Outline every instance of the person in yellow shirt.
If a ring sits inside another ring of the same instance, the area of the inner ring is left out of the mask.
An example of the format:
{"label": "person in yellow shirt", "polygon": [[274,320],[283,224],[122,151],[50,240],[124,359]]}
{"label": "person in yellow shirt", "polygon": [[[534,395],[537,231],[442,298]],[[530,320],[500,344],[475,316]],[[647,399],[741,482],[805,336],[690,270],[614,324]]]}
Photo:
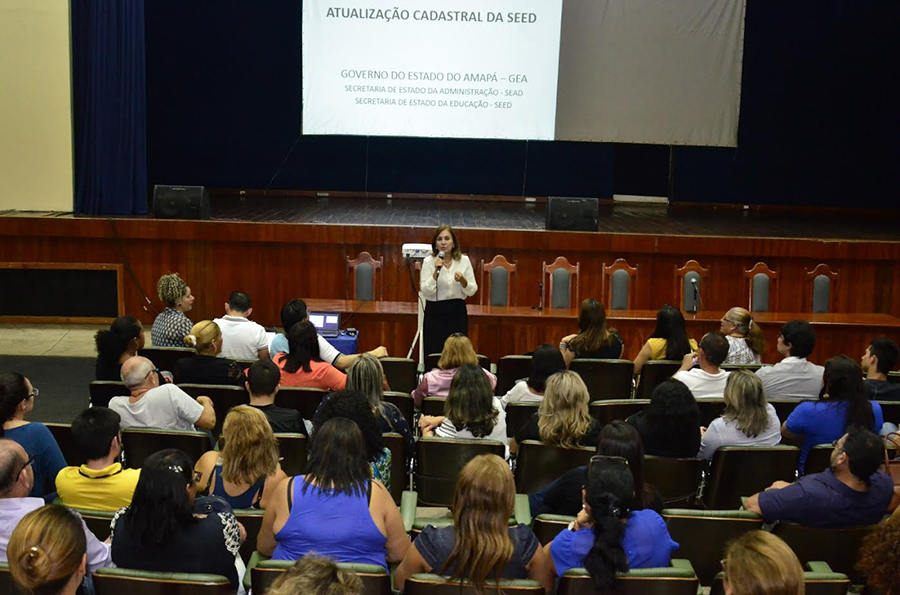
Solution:
{"label": "person in yellow shirt", "polygon": [[66,506],[91,510],[115,511],[130,505],[134,491],[140,475],[140,469],[123,469],[118,459],[122,451],[119,414],[105,407],[93,407],[83,411],[72,423],[72,436],[76,446],[88,462],[80,467],[72,466],[63,468],[56,477],[56,485],[58,496]]}

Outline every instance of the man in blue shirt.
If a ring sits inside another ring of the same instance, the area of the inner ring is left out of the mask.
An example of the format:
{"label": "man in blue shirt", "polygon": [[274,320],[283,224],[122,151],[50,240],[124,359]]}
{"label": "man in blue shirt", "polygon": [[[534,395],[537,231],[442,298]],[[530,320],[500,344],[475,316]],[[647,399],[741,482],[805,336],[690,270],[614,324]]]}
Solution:
{"label": "man in blue shirt", "polygon": [[831,457],[831,468],[822,473],[805,476],[793,484],[781,481],[775,483],[765,491],[752,496],[745,502],[745,509],[760,513],[767,523],[782,521],[797,523],[810,527],[833,528],[877,524],[885,514],[893,493],[893,483],[890,477],[877,469],[884,461],[884,446],[880,438],[868,429],[854,425],[836,444]]}

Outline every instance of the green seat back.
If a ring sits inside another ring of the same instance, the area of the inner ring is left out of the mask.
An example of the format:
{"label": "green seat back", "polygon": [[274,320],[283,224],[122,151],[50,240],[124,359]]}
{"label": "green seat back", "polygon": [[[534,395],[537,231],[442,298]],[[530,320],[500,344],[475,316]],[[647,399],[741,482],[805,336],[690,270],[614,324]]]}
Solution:
{"label": "green seat back", "polygon": [[778,445],[769,447],[724,447],[717,450],[713,458],[704,494],[706,506],[710,509],[717,510],[736,509],[741,506],[741,498],[763,491],[777,480],[792,482],[795,478],[800,449],[793,446]]}
{"label": "green seat back", "polygon": [[646,361],[641,370],[640,380],[634,397],[641,399],[649,399],[656,386],[676,373],[681,365],[681,361],[657,360]]}
{"label": "green seat back", "polygon": [[101,568],[92,576],[97,595],[233,595],[234,589],[229,583],[226,577],[218,575],[159,572],[117,568]]}
{"label": "green seat back", "polygon": [[417,440],[414,480],[420,506],[451,506],[457,478],[464,465],[478,454],[489,453],[504,457],[506,448],[503,443],[485,440],[447,439],[443,438],[428,437]]}
{"label": "green seat back", "polygon": [[124,430],[122,434],[125,461],[128,468],[141,468],[147,457],[163,449],[175,448],[183,451],[195,462],[206,452],[212,449],[208,434],[200,431],[132,427]]}
{"label": "green seat back", "polygon": [[527,494],[533,493],[543,488],[573,468],[581,466],[587,466],[596,449],[583,447],[575,448],[565,448],[558,446],[548,445],[538,441],[526,440],[519,446],[515,472],[516,492]]}

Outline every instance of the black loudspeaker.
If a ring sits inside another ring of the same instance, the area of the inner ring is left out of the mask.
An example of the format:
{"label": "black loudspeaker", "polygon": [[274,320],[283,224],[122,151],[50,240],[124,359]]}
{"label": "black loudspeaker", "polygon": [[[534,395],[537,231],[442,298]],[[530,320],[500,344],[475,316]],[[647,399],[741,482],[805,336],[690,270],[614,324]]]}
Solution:
{"label": "black loudspeaker", "polygon": [[599,203],[597,198],[584,198],[550,197],[548,201],[546,216],[546,230],[583,231],[599,231]]}
{"label": "black loudspeaker", "polygon": [[153,209],[154,217],[160,219],[210,219],[210,207],[208,194],[204,186],[183,186],[155,185],[153,192]]}

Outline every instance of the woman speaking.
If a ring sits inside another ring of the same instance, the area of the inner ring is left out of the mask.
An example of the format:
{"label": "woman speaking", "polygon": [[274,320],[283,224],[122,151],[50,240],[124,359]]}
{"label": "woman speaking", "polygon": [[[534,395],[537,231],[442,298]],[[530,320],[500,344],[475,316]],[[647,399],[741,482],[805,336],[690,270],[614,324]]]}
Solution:
{"label": "woman speaking", "polygon": [[475,294],[477,287],[472,266],[468,257],[462,253],[454,231],[449,225],[443,225],[437,228],[432,240],[432,254],[425,258],[422,266],[420,286],[421,292],[426,301],[423,325],[425,354],[440,353],[447,337],[454,333],[467,334],[468,324],[465,299]]}

